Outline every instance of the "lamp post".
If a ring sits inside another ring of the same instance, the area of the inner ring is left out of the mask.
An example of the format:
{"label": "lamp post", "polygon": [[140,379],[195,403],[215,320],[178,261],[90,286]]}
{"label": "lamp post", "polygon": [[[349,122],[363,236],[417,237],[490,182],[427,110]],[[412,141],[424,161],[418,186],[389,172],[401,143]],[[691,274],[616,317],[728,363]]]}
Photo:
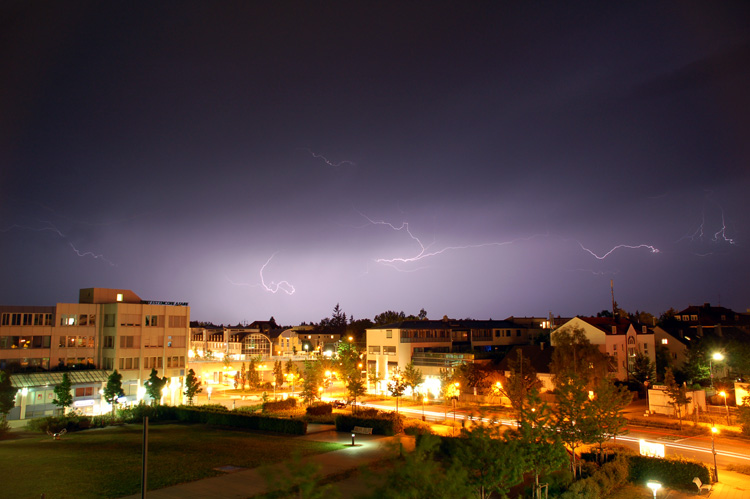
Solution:
{"label": "lamp post", "polygon": [[714,426],[713,425],[711,429],[712,451],[714,462],[714,478],[718,483],[718,470],[717,466],[716,457],[715,443],[714,434],[716,434],[720,431]]}
{"label": "lamp post", "polygon": [[274,400],[276,400],[276,381],[272,381],[272,385],[274,390]]}
{"label": "lamp post", "polygon": [[428,397],[424,396],[422,398],[422,413],[423,411],[422,417],[422,421],[426,421],[425,414],[425,403],[427,398]]}
{"label": "lamp post", "polygon": [[710,385],[713,390],[714,385],[713,382],[714,377],[713,374],[713,369],[712,367],[713,361],[721,361],[725,358],[724,357],[720,352],[716,352],[715,351],[709,360],[710,378]]}
{"label": "lamp post", "polygon": [[460,383],[455,381],[454,385],[455,389],[456,390],[453,398],[452,399],[453,403],[454,423],[452,429],[452,434],[455,435],[456,415],[456,402],[458,398]]}
{"label": "lamp post", "polygon": [[724,391],[722,391],[718,394],[720,395],[724,398],[725,410],[726,410],[727,424],[729,426],[731,425],[730,420],[730,416],[728,408],[727,399],[727,393]]}
{"label": "lamp post", "polygon": [[653,491],[653,495],[654,499],[656,499],[656,495],[658,490],[660,490],[661,486],[661,482],[652,481],[650,481],[645,485]]}

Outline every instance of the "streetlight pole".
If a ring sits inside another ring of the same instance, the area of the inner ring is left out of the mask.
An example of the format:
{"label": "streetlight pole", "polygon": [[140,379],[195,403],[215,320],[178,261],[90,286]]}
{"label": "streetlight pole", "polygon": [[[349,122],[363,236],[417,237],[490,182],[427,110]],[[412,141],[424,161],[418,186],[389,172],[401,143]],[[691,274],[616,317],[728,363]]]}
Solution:
{"label": "streetlight pole", "polygon": [[423,396],[422,399],[422,410],[423,414],[422,417],[422,421],[426,421],[425,416],[425,406],[426,396]]}
{"label": "streetlight pole", "polygon": [[714,477],[717,482],[718,482],[718,471],[716,457],[715,443],[714,434],[719,432],[718,428],[714,427],[713,425],[711,429],[712,451],[714,462]]}
{"label": "streetlight pole", "polygon": [[727,399],[727,394],[724,390],[719,394],[724,398],[725,408],[726,409],[727,425],[729,426],[731,425],[730,421],[730,417],[728,408]]}

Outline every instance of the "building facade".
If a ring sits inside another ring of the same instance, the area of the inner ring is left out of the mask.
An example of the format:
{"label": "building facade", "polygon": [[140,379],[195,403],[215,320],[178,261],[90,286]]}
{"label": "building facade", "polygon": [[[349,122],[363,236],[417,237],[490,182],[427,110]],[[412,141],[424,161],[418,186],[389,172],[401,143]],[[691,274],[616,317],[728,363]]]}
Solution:
{"label": "building facade", "polygon": [[109,374],[116,369],[122,374],[125,403],[134,402],[144,397],[143,384],[154,367],[161,377],[170,378],[168,398],[179,397],[187,359],[190,310],[187,303],[143,300],[130,290],[101,288],[80,289],[78,303],[60,303],[49,307],[0,306],[0,368],[9,371],[13,384],[20,389],[17,406],[9,416],[16,419],[51,414],[55,408],[51,403],[54,396],[51,391],[62,378],[62,372],[89,373],[88,377],[82,375],[70,376],[74,383],[74,406],[85,412],[94,413],[101,411],[103,403],[99,391]]}

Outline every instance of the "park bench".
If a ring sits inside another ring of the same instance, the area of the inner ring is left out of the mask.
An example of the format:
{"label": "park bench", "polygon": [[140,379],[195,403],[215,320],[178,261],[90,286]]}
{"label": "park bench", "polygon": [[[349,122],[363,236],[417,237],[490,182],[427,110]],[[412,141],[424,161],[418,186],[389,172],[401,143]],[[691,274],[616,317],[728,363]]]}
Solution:
{"label": "park bench", "polygon": [[373,428],[371,428],[355,426],[352,431],[352,433],[359,434],[366,434],[371,435],[373,431]]}
{"label": "park bench", "polygon": [[705,490],[708,495],[711,492],[712,486],[711,484],[703,484],[700,478],[696,477],[693,479],[693,483],[697,486],[698,490],[698,494],[702,494]]}

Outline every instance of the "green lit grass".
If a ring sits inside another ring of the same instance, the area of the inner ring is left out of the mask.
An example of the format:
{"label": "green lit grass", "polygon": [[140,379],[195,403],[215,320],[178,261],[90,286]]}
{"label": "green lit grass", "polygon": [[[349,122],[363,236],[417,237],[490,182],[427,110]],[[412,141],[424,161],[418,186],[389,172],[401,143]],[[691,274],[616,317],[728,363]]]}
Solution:
{"label": "green lit grass", "polygon": [[[141,425],[128,425],[65,434],[58,442],[45,434],[21,439],[0,441],[0,469],[4,470],[2,496],[8,498],[38,498],[43,494],[51,498],[100,498],[120,497],[140,492],[142,429]],[[152,424],[149,428],[148,490],[222,474],[212,469],[220,466],[229,465],[251,468],[286,460],[296,451],[302,456],[326,452],[342,448],[340,444],[316,442],[288,436],[279,436],[218,429],[202,425]]]}

